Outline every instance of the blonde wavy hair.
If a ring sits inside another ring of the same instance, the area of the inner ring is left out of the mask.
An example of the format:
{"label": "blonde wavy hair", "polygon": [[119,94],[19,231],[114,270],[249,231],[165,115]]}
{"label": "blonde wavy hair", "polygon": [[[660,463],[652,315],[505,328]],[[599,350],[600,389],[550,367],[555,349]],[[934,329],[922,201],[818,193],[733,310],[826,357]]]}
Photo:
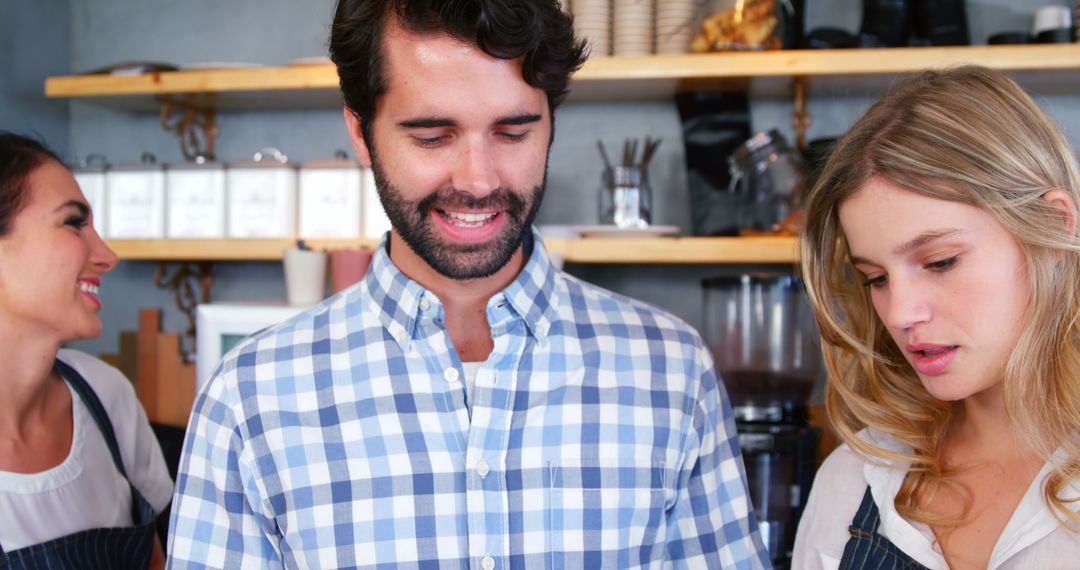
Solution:
{"label": "blonde wavy hair", "polygon": [[[857,279],[839,220],[838,207],[872,178],[885,179],[917,194],[974,205],[991,214],[1017,241],[1026,260],[1030,295],[1019,341],[1003,372],[1004,401],[1020,441],[1049,462],[1057,446],[1064,448],[1066,459],[1053,462],[1043,499],[1063,522],[1080,520],[1060,497],[1065,487],[1080,474],[1080,444],[1072,436],[1080,431],[1080,243],[1062,219],[1062,212],[1040,197],[1051,189],[1063,189],[1080,205],[1080,177],[1072,149],[1058,129],[1020,87],[1000,73],[974,65],[927,72],[900,82],[872,106],[839,141],[804,203],[805,225],[801,248],[804,282],[821,331],[824,357],[829,374],[825,399],[827,420],[840,439],[870,459],[911,461],[910,470],[894,502],[902,515],[925,523],[953,524],[918,507],[937,484],[950,482],[939,453],[952,415],[950,404],[930,396],[876,314],[867,288]],[[865,426],[883,432],[910,446],[911,454],[895,454],[858,438],[855,434]]]}

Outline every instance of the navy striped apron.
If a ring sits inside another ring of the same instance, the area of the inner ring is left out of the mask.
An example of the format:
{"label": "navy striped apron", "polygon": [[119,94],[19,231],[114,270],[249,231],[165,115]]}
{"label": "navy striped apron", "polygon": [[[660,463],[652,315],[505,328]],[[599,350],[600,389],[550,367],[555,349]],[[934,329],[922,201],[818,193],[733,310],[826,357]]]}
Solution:
{"label": "navy striped apron", "polygon": [[[56,568],[103,569],[146,569],[150,561],[155,533],[155,515],[151,506],[129,481],[132,498],[132,519],[135,525],[127,527],[89,529],[6,553],[0,547],[0,569],[37,569]],[[116,468],[127,479],[112,425],[102,404],[84,378],[66,364],[56,359],[55,368],[79,396],[89,410],[107,444]]]}
{"label": "navy striped apron", "polygon": [[849,528],[851,536],[845,547],[839,566],[840,570],[887,569],[926,570],[926,567],[917,562],[904,553],[889,540],[877,533],[880,522],[880,515],[868,486],[860,506]]}

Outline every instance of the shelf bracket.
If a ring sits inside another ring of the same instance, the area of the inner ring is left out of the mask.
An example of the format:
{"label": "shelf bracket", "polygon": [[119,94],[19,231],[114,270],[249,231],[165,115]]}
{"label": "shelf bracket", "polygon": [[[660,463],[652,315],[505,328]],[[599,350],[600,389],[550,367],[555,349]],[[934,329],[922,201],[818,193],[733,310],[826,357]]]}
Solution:
{"label": "shelf bracket", "polygon": [[178,137],[181,150],[187,160],[194,161],[200,157],[204,159],[214,159],[215,143],[219,133],[213,101],[209,100],[201,104],[189,98],[161,97],[160,125],[163,129],[174,134]]}
{"label": "shelf bracket", "polygon": [[812,123],[812,117],[806,108],[809,86],[809,81],[807,76],[796,76],[792,78],[792,89],[794,105],[792,118],[792,122],[796,136],[796,146],[801,151],[806,149],[806,135],[809,128]]}
{"label": "shelf bracket", "polygon": [[174,295],[177,308],[185,315],[188,321],[188,326],[183,335],[182,341],[186,339],[189,350],[183,350],[183,341],[181,348],[186,360],[191,361],[195,351],[196,317],[195,313],[198,304],[210,302],[210,290],[215,278],[211,275],[211,264],[207,262],[180,262],[175,272],[170,274],[169,264],[165,262],[158,262],[153,279],[159,288],[171,291]]}

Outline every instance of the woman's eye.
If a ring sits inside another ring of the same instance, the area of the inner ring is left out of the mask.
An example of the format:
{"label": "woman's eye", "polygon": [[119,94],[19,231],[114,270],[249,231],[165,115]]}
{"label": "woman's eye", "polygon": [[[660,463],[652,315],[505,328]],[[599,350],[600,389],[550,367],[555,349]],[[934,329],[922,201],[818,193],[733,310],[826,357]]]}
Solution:
{"label": "woman's eye", "polygon": [[958,261],[958,256],[954,256],[949,258],[932,262],[926,264],[926,268],[932,271],[939,272],[945,272],[951,269]]}
{"label": "woman's eye", "polygon": [[83,216],[72,216],[64,220],[64,225],[74,227],[78,229],[86,228],[89,222],[87,217]]}
{"label": "woman's eye", "polygon": [[884,286],[887,282],[887,278],[884,274],[880,276],[868,277],[864,280],[864,286],[875,288],[880,288]]}

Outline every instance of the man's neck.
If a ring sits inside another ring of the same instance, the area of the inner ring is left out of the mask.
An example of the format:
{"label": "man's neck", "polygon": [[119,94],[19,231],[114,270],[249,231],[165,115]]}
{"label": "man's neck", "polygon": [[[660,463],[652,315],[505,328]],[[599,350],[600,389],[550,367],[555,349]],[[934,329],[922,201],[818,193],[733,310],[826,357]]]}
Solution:
{"label": "man's neck", "polygon": [[462,361],[481,361],[486,359],[493,346],[486,314],[487,303],[495,294],[504,289],[514,280],[524,267],[526,260],[523,247],[519,246],[508,263],[491,276],[468,280],[456,280],[441,275],[432,268],[410,248],[396,232],[392,232],[390,239],[390,259],[401,272],[437,296],[444,307],[447,331]]}

